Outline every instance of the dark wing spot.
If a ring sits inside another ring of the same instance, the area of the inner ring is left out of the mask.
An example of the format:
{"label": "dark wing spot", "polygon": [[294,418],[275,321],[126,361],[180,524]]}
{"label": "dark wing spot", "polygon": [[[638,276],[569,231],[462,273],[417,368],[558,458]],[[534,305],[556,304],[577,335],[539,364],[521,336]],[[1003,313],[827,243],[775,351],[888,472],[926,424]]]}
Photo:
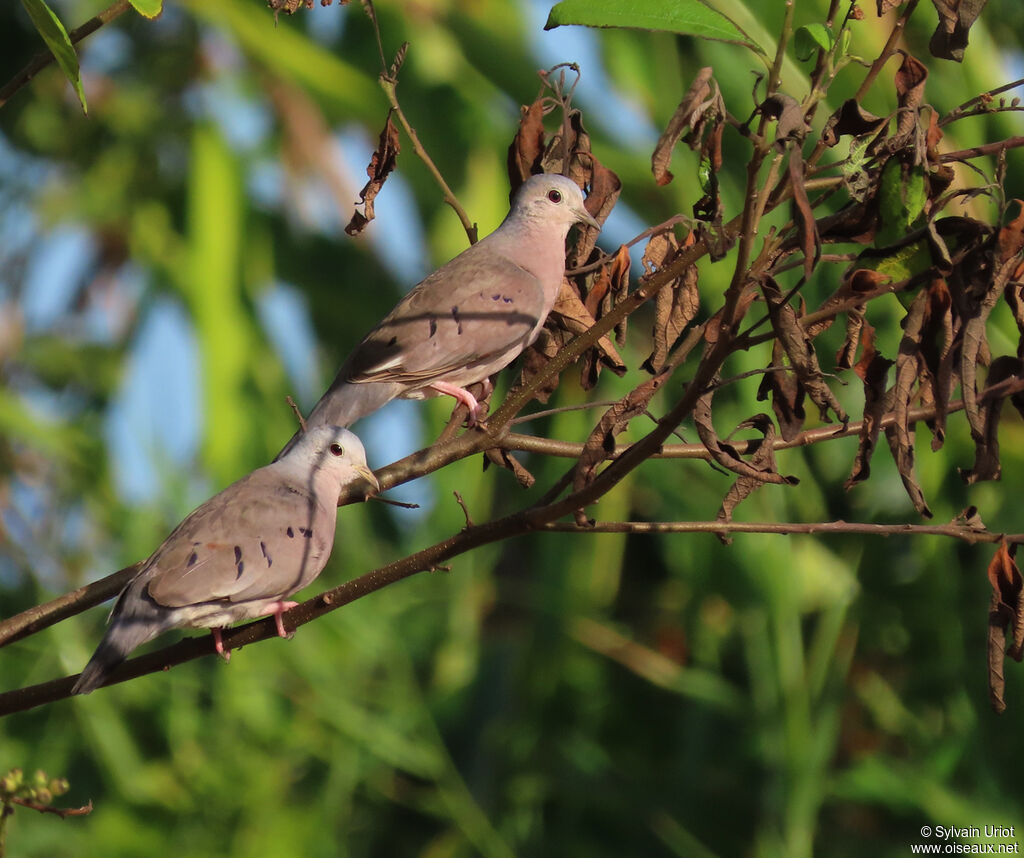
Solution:
{"label": "dark wing spot", "polygon": [[508,304],[512,304],[514,301],[514,299],[506,296],[502,296],[502,299],[504,303]]}
{"label": "dark wing spot", "polygon": [[237,568],[236,580],[241,577],[244,570],[244,562],[239,562],[236,564]]}
{"label": "dark wing spot", "polygon": [[392,336],[388,342],[387,347],[393,347],[397,342],[397,336]]}
{"label": "dark wing spot", "polygon": [[313,533],[312,529],[301,527],[299,529],[300,534],[307,539],[311,537]]}
{"label": "dark wing spot", "polygon": [[451,308],[451,313],[453,318],[456,323],[457,327],[457,334],[461,335],[463,333],[461,321],[459,315],[459,309],[456,305]]}
{"label": "dark wing spot", "polygon": [[433,337],[436,333],[437,329],[437,321],[432,317],[429,321],[429,337]]}
{"label": "dark wing spot", "polygon": [[268,568],[272,566],[272,559],[269,554],[266,545],[262,540],[260,543],[261,551],[265,559],[266,559]]}
{"label": "dark wing spot", "polygon": [[189,558],[188,557],[187,567],[190,568],[196,565],[198,558],[197,552],[193,551]]}
{"label": "dark wing spot", "polygon": [[290,526],[286,529],[286,533],[289,538],[294,538],[294,532],[291,526]]}
{"label": "dark wing spot", "polygon": [[495,294],[491,296],[493,301],[497,301],[501,299],[502,297],[499,292],[499,294]]}
{"label": "dark wing spot", "polygon": [[235,561],[236,565],[240,563],[242,556],[242,552],[240,546],[236,545],[234,547],[234,553]]}

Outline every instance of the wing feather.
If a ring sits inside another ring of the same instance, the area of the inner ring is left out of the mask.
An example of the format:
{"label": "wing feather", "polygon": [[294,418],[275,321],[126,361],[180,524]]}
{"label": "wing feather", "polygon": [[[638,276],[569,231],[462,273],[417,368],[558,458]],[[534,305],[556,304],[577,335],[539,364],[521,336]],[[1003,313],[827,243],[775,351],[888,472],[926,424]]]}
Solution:
{"label": "wing feather", "polygon": [[[409,293],[355,349],[348,362],[346,380],[353,383],[376,382],[426,383],[466,367],[487,364],[512,350],[520,350],[533,338],[546,312],[544,289],[538,277],[503,257],[486,256],[472,257],[467,253],[428,277]],[[438,289],[440,283],[455,285]]]}
{"label": "wing feather", "polygon": [[301,588],[320,571],[325,550],[329,550],[334,538],[334,515],[326,516],[311,492],[296,486],[271,483],[264,489],[253,480],[244,480],[229,487],[182,522],[147,564],[148,594],[157,603],[170,609],[221,601],[230,603],[287,596]]}

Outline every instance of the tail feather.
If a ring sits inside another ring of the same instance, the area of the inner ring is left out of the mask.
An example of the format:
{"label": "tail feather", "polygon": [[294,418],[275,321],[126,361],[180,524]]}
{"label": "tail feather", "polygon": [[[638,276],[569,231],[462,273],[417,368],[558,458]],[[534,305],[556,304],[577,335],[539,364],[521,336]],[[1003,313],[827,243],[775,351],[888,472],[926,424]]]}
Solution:
{"label": "tail feather", "polygon": [[87,694],[105,684],[111,674],[128,656],[137,647],[156,636],[163,629],[151,623],[130,620],[122,621],[115,617],[101,642],[72,688],[71,694]]}
{"label": "tail feather", "polygon": [[[393,382],[372,382],[358,383],[340,382],[336,380],[316,404],[306,419],[307,428],[322,425],[332,425],[346,428],[358,420],[372,413],[393,399],[399,396],[403,389],[403,385]],[[296,433],[274,459],[279,459],[291,449],[301,435],[301,431]]]}

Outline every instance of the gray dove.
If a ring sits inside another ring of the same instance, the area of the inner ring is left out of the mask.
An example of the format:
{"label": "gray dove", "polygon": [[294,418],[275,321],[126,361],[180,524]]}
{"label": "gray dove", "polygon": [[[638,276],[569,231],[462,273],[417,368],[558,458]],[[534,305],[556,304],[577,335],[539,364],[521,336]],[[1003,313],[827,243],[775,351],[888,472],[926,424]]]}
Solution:
{"label": "gray dove", "polygon": [[579,221],[600,229],[598,222],[585,210],[583,194],[575,182],[558,174],[533,175],[520,186],[508,215],[495,231],[475,244],[417,284],[355,348],[307,419],[309,425],[329,424],[347,426],[395,398],[420,399],[447,394],[468,406],[471,423],[478,414],[478,402],[465,388],[504,368],[535,340],[558,295],[565,271],[565,239],[572,224]]}
{"label": "gray dove", "polygon": [[281,613],[299,604],[285,598],[311,583],[324,568],[333,546],[337,516],[337,502],[343,485],[361,479],[375,492],[380,486],[366,463],[363,445],[353,433],[341,427],[323,425],[307,429],[286,455],[240,479],[201,505],[179,524],[120,595],[112,611],[105,636],[71,691],[86,694],[103,684],[115,668],[139,645],[174,627],[211,628],[217,652],[227,658],[221,637],[221,628],[238,621],[273,614],[279,635],[286,636]]}

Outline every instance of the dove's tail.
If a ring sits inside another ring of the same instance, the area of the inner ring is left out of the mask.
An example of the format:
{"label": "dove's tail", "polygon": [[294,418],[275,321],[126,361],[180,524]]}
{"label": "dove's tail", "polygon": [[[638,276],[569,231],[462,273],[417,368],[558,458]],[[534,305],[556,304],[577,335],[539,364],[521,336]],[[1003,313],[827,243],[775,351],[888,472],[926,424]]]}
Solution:
{"label": "dove's tail", "polygon": [[72,688],[71,694],[87,694],[104,684],[112,673],[127,657],[135,648],[156,636],[163,629],[150,623],[135,621],[120,621],[114,618],[97,649]]}
{"label": "dove's tail", "polygon": [[[313,408],[306,420],[307,429],[315,426],[324,425],[347,427],[356,421],[372,413],[400,395],[403,389],[403,385],[392,382],[366,382],[356,383],[340,381],[336,380]],[[302,431],[296,433],[276,456],[275,461],[280,459],[292,449]]]}

